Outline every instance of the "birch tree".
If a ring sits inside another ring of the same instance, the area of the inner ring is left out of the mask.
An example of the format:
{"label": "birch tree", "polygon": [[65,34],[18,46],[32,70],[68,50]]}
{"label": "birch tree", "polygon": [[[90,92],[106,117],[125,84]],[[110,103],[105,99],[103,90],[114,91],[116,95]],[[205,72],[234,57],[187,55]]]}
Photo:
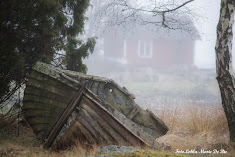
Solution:
{"label": "birch tree", "polygon": [[227,118],[230,135],[230,140],[231,142],[235,142],[235,82],[234,78],[232,74],[232,46],[233,34],[232,30],[234,22],[234,18],[235,2],[234,0],[221,0],[221,5],[219,22],[217,26],[217,35],[216,48],[215,46],[216,52],[216,65],[217,79],[219,86],[221,94],[223,108]]}

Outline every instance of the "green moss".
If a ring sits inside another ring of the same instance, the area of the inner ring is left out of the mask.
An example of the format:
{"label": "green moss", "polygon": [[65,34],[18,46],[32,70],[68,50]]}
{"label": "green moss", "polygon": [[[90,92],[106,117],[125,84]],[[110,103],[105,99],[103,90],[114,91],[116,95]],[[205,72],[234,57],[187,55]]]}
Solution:
{"label": "green moss", "polygon": [[104,153],[104,155],[116,157],[186,157],[185,155],[179,154],[174,154],[166,152],[158,152],[150,150],[140,150],[138,149],[134,151],[130,151],[125,153],[120,152],[108,153]]}

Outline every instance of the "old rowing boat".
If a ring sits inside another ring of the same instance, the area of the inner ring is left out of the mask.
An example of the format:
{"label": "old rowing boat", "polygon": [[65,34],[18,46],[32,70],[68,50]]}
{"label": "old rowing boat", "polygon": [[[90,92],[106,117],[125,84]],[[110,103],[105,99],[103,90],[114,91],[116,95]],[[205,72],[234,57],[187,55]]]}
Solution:
{"label": "old rowing boat", "polygon": [[60,149],[66,148],[72,144],[79,142],[82,143],[110,144],[127,145],[151,146],[159,148],[165,146],[154,139],[167,133],[168,129],[166,125],[150,111],[144,110],[135,103],[133,94],[132,96],[127,89],[121,87],[112,80],[101,77],[85,75],[81,73],[65,70],[46,64],[39,62],[37,62],[28,78],[24,94],[23,107],[24,114],[27,121],[32,128],[38,139],[44,143],[44,147]]}

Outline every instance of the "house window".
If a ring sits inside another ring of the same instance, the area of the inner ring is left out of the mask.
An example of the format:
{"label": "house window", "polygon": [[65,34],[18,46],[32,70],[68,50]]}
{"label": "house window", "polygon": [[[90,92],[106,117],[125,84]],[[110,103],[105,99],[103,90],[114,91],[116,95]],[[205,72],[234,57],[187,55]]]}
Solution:
{"label": "house window", "polygon": [[139,40],[138,45],[138,56],[141,57],[151,58],[152,56],[152,41],[150,40]]}

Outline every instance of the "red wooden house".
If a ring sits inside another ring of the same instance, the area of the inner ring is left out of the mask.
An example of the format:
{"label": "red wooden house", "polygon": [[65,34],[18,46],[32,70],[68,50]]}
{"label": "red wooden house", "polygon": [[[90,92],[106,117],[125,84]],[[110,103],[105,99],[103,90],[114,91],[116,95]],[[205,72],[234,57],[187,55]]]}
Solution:
{"label": "red wooden house", "polygon": [[187,26],[191,32],[194,32],[192,37],[190,32],[179,30],[170,30],[166,28],[162,28],[156,29],[152,26],[137,26],[129,31],[124,30],[119,27],[110,29],[104,33],[103,37],[104,51],[104,55],[105,59],[122,63],[133,66],[141,66],[164,67],[169,67],[179,65],[194,65],[194,50],[195,40],[201,39],[198,33],[192,22]]}

